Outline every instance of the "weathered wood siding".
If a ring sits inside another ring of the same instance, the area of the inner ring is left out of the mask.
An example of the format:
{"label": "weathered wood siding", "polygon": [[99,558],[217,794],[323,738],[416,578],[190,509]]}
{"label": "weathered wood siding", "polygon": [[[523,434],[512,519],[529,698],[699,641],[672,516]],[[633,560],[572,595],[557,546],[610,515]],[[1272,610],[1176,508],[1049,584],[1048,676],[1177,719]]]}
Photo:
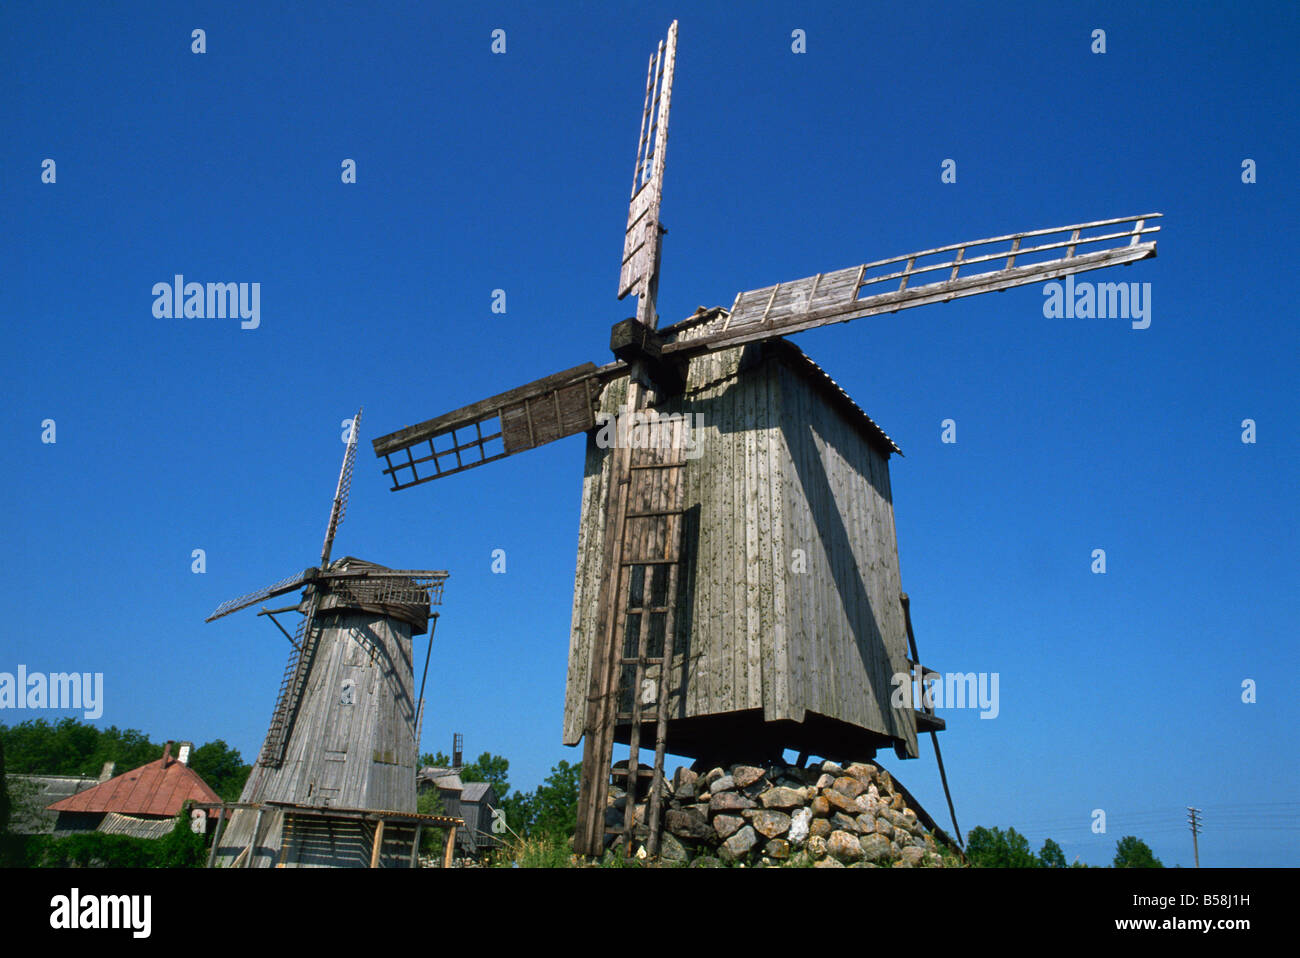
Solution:
{"label": "weathered wood siding", "polygon": [[[319,613],[324,624],[283,764],[276,769],[255,764],[240,800],[244,802],[280,801],[322,806],[416,812],[417,751],[412,683],[412,625],[368,611],[345,608]],[[237,811],[223,834],[218,860],[228,865],[250,841],[257,812]],[[281,815],[267,811],[263,815],[253,867],[273,865],[280,859]],[[344,696],[345,682],[350,683],[350,696]]]}
{"label": "weathered wood siding", "polygon": [[[670,716],[688,719],[760,708],[766,721],[803,721],[808,711],[903,740],[915,754],[914,723],[889,708],[890,675],[906,669],[906,646],[887,460],[848,416],[825,400],[823,384],[759,346],[698,357],[690,363],[685,395],[660,408],[661,413],[684,412],[703,416],[702,455],[686,463],[687,505],[695,510],[688,528],[670,698]],[[583,489],[564,725],[566,745],[580,741],[588,686],[588,658],[596,633],[610,451],[598,447],[594,434],[589,436]],[[617,413],[625,397],[625,380],[607,387],[600,408]]]}

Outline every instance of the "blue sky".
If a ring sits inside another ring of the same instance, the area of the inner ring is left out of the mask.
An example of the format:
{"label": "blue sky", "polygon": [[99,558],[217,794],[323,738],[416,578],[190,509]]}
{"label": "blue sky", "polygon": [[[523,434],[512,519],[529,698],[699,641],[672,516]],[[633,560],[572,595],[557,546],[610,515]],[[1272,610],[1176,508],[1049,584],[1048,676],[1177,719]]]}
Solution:
{"label": "blue sky", "polygon": [[[430,674],[423,748],[448,750],[451,736],[510,758],[513,786],[532,789],[556,761],[581,757],[559,743],[584,442],[576,437],[426,487],[391,493],[369,439],[582,361],[606,362],[609,325],[633,312],[614,298],[648,54],[676,15],[681,28],[665,189],[660,313],[667,322],[755,287],[962,240],[1159,210],[1159,256],[1104,278],[1151,283],[1152,325],[1140,331],[1121,319],[1045,319],[1037,285],[804,333],[795,338],[905,450],[891,465],[901,565],[923,660],[937,670],[1000,673],[999,718],[950,709],[942,744],[961,826],[1008,825],[1090,863],[1108,863],[1119,836],[1143,836],[1166,863],[1192,864],[1184,805],[1205,808],[1200,860],[1206,865],[1291,865],[1297,860],[1297,455],[1296,176],[1296,5],[1128,4],[744,4],[261,5],[139,3],[109,11],[94,5],[8,5],[0,14],[0,310],[6,329],[0,570],[11,598],[0,669],[103,671],[106,723],[199,742],[222,737],[251,759],[263,739],[288,644],[251,611],[204,625],[217,603],[303,569],[318,556],[341,451],[339,421],[366,406],[352,501],[334,550],[395,566],[450,569]],[[193,280],[261,283],[261,322],[154,318],[152,287],[180,273]],[[944,802],[929,744],[917,762],[880,757],[942,822]],[[1106,549],[1107,574],[1090,572],[1093,549]],[[492,550],[506,550],[507,574],[491,574]],[[207,573],[191,573],[191,550],[206,550]],[[957,183],[940,183],[940,163],[956,160]],[[494,28],[506,30],[506,54],[489,52]],[[357,161],[357,183],[340,182],[343,159]],[[952,418],[958,442],[940,443],[940,421]],[[507,313],[491,312],[492,290],[507,290]],[[205,29],[207,53],[191,53],[192,29]],[[1090,831],[1096,808],[1107,811],[1107,834]],[[792,30],[806,31],[807,53],[792,53]],[[56,420],[57,442],[41,443],[44,419]],[[1257,442],[1241,442],[1245,418],[1256,420]],[[1242,183],[1244,159],[1256,161],[1257,183]],[[45,158],[56,160],[56,183],[40,180]],[[1089,51],[1097,28],[1106,30],[1106,53]],[[1245,679],[1258,684],[1256,703],[1241,702]]]}

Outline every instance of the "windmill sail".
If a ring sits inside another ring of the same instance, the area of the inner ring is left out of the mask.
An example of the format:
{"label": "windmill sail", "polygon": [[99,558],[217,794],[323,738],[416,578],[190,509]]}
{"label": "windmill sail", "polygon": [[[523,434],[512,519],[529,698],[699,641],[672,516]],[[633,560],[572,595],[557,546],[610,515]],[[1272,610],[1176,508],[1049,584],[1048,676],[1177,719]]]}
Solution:
{"label": "windmill sail", "polygon": [[305,584],[318,570],[308,569],[294,576],[289,577],[272,585],[237,598],[221,603],[205,621],[209,622],[262,601],[294,590]]}
{"label": "windmill sail", "polygon": [[595,427],[595,404],[604,383],[628,371],[621,362],[599,367],[587,362],[432,419],[373,440],[375,455],[386,460],[385,474],[391,478],[395,490],[451,475]]}
{"label": "windmill sail", "polygon": [[622,299],[630,293],[638,295],[638,321],[654,326],[654,299],[657,286],[660,244],[660,210],[668,133],[668,124],[676,53],[677,21],[672,22],[665,42],[661,41],[655,54],[650,57],[647,75],[645,100],[633,180],[620,276],[618,298]]}
{"label": "windmill sail", "polygon": [[[1059,278],[1068,275],[1132,262],[1156,256],[1156,241],[1144,239],[1161,228],[1145,224],[1161,215],[1156,213],[993,237],[921,251],[738,294],[721,331],[663,346],[663,355],[685,357],[868,316]],[[982,247],[1005,247],[984,252]]]}
{"label": "windmill sail", "polygon": [[351,423],[342,466],[337,483],[321,557],[321,567],[325,568],[328,563],[334,537],[338,526],[345,516],[356,453],[358,433],[362,412],[360,408]]}

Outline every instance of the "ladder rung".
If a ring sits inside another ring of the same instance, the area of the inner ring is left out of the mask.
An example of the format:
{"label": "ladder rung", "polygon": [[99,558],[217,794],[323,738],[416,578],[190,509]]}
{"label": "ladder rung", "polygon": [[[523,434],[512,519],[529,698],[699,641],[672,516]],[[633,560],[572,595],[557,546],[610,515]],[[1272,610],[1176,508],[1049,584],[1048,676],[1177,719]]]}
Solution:
{"label": "ladder rung", "polygon": [[[642,712],[639,721],[643,724],[650,722],[657,722],[657,709],[656,712],[646,711]],[[637,720],[634,713],[617,713],[615,717],[617,722],[629,722]]]}
{"label": "ladder rung", "polygon": [[[645,766],[638,766],[637,774],[639,778],[652,778],[655,773],[653,767]],[[617,768],[611,770],[611,776],[617,778],[626,778],[628,770],[625,768]]]}
{"label": "ladder rung", "polygon": [[655,510],[625,513],[625,518],[642,518],[655,517],[678,516],[684,515],[687,510],[679,509],[671,510]]}

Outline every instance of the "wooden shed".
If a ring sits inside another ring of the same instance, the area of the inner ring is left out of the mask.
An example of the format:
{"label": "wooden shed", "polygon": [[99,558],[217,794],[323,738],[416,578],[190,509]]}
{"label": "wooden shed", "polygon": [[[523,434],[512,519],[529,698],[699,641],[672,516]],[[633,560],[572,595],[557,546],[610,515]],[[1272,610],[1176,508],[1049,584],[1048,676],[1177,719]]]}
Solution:
{"label": "wooden shed", "polygon": [[[942,721],[891,703],[895,675],[910,673],[889,471],[897,446],[828,375],[791,342],[775,340],[693,358],[685,371],[685,392],[657,407],[658,416],[688,414],[694,448],[685,456],[686,505],[669,690],[668,750],[704,760],[778,757],[785,748],[830,757],[862,759],[889,745],[902,757],[917,756],[917,730],[941,727]],[[595,645],[611,450],[589,432],[583,491],[563,733],[566,745],[581,741],[589,685],[588,660]],[[663,331],[670,342],[708,334],[727,319],[726,312],[707,311]],[[606,385],[600,401],[602,412],[618,414],[625,399],[627,379]],[[628,728],[617,726],[614,740],[627,743]],[[657,681],[656,666],[646,676]]]}

